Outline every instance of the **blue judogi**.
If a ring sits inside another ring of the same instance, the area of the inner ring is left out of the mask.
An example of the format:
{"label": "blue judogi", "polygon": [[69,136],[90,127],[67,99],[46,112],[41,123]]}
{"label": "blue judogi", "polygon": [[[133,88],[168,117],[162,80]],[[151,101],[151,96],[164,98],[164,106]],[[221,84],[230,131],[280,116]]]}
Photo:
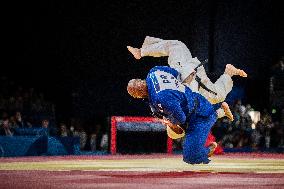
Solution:
{"label": "blue judogi", "polygon": [[154,114],[162,115],[168,119],[174,124],[180,125],[185,129],[186,135],[183,148],[183,158],[186,163],[194,164],[201,163],[210,163],[208,158],[209,148],[204,147],[204,145],[210,130],[217,118],[217,114],[211,104],[201,95],[193,92],[179,81],[179,74],[175,69],[165,66],[157,66],[152,68],[147,76],[146,80],[148,89],[149,101],[150,106]]}

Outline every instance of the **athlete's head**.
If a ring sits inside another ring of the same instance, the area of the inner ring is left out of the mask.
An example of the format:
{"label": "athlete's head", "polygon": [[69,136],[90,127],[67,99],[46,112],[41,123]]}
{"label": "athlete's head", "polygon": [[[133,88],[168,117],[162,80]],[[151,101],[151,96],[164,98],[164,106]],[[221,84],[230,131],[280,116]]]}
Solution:
{"label": "athlete's head", "polygon": [[147,98],[148,96],[148,92],[146,82],[145,80],[137,79],[133,79],[128,82],[127,90],[130,95],[135,98]]}

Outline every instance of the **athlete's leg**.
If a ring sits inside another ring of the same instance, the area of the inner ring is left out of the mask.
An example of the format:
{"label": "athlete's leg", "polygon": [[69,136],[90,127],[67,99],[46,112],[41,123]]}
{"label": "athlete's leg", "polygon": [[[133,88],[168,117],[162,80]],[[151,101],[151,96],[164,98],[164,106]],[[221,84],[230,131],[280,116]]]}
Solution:
{"label": "athlete's leg", "polygon": [[219,107],[216,111],[218,119],[219,118],[221,118],[225,116],[231,121],[235,120],[234,119],[233,115],[230,109],[228,104],[226,102],[222,102],[221,107],[220,109]]}
{"label": "athlete's leg", "polygon": [[[197,58],[193,58],[189,50],[183,42],[176,40],[165,40],[158,38],[151,37],[147,36],[141,48],[135,48],[128,46],[128,49],[133,55],[137,60],[144,56],[150,56],[157,57],[168,56],[168,63],[170,67],[174,68],[181,73],[181,81],[184,81],[192,72],[195,67],[201,63]],[[209,92],[206,90],[201,88],[197,90],[197,86],[192,86],[197,82],[193,82],[188,85],[192,90],[201,94],[209,101],[213,104],[218,103],[224,101],[228,93],[232,90],[233,84],[231,77],[234,75],[239,75],[243,77],[247,76],[243,70],[238,69],[231,65],[227,64],[224,74],[214,83],[210,81],[203,66],[199,67],[196,74],[200,78],[202,83],[208,88],[217,93],[217,95]]]}
{"label": "athlete's leg", "polygon": [[143,44],[141,48],[135,48],[128,46],[128,50],[132,53],[135,58],[139,59],[142,57],[146,56],[159,57],[168,56],[168,62],[169,66],[176,69],[180,72],[187,68],[190,64],[188,63],[191,61],[192,57],[190,52],[186,45],[180,41],[176,40],[165,40],[158,38],[151,37],[147,36],[145,39]]}
{"label": "athlete's leg", "polygon": [[183,160],[187,163],[194,164],[205,163],[209,163],[209,161],[208,156],[210,151],[209,147],[204,146],[209,133],[211,128],[215,122],[217,118],[217,114],[213,114],[206,118],[202,118],[192,119],[186,132],[186,136],[183,147]]}
{"label": "athlete's leg", "polygon": [[147,56],[158,57],[169,56],[170,52],[169,51],[169,46],[170,40],[163,40],[159,38],[149,37],[151,36],[146,36],[146,37],[141,48],[136,48],[129,46],[127,46],[128,49],[133,55],[136,59],[141,59],[139,58]]}
{"label": "athlete's leg", "polygon": [[[213,91],[217,93],[217,95],[209,92],[206,90],[202,88],[199,89],[199,93],[201,94],[209,101],[213,104],[219,103],[224,101],[229,92],[232,90],[233,84],[232,76],[237,75],[244,77],[247,77],[247,75],[244,71],[237,68],[227,63],[226,68],[224,74],[221,75],[218,80],[214,83],[209,79],[203,66],[199,67],[197,70],[196,74],[200,79],[201,77],[201,82],[208,88]],[[195,58],[192,60],[196,59],[197,62],[199,60]]]}
{"label": "athlete's leg", "polygon": [[223,73],[227,74],[232,77],[232,76],[237,75],[241,76],[242,77],[247,77],[247,76],[246,72],[240,69],[236,68],[232,65],[231,64],[227,64],[226,67],[225,72]]}

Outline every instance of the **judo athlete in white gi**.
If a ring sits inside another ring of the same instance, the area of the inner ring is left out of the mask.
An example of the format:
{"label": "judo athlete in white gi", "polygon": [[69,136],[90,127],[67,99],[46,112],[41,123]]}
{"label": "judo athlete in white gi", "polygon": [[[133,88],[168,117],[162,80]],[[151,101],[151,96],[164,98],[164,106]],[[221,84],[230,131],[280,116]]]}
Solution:
{"label": "judo athlete in white gi", "polygon": [[[151,37],[147,36],[141,48],[134,48],[130,46],[127,46],[128,49],[133,55],[137,60],[145,56],[160,57],[164,56],[168,56],[168,62],[169,66],[177,70],[180,74],[180,80],[186,85],[194,92],[198,92],[208,100],[212,104],[220,103],[224,101],[228,93],[232,90],[233,84],[232,76],[237,75],[243,77],[247,77],[247,74],[242,70],[235,68],[232,64],[227,64],[224,74],[214,83],[211,82],[207,75],[203,66],[199,66],[201,62],[197,58],[193,58],[189,50],[183,42],[176,40],[165,40],[158,38]],[[196,79],[193,79],[190,83],[185,80],[190,74],[196,72],[196,75],[205,86],[213,92],[213,93],[199,86],[199,85]]]}
{"label": "judo athlete in white gi", "polygon": [[211,156],[218,144],[214,143],[208,147],[204,146],[206,140],[211,129],[217,118],[217,114],[210,102],[201,95],[192,91],[191,89],[184,85],[177,79],[180,75],[178,71],[172,68],[165,66],[157,66],[152,68],[148,74],[146,80],[136,79],[130,80],[127,87],[127,90],[130,95],[135,98],[148,98],[151,109],[153,113],[163,117],[163,119],[168,121],[167,131],[169,127],[177,134],[182,134],[185,130],[185,140],[183,146],[183,160],[187,163],[194,164],[205,163],[209,163],[208,155]]}

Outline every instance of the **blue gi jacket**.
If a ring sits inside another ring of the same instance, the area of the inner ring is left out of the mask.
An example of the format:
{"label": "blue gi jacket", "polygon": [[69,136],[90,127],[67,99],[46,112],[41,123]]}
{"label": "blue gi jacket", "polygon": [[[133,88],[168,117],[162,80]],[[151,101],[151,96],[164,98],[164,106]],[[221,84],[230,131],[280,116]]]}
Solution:
{"label": "blue gi jacket", "polygon": [[149,99],[150,106],[153,112],[161,114],[171,121],[173,124],[177,124],[181,125],[185,123],[194,117],[199,116],[208,116],[215,112],[212,106],[204,97],[197,93],[192,92],[190,89],[181,83],[179,77],[179,73],[175,69],[165,66],[156,66],[150,70],[147,76],[146,81],[148,89]]}

